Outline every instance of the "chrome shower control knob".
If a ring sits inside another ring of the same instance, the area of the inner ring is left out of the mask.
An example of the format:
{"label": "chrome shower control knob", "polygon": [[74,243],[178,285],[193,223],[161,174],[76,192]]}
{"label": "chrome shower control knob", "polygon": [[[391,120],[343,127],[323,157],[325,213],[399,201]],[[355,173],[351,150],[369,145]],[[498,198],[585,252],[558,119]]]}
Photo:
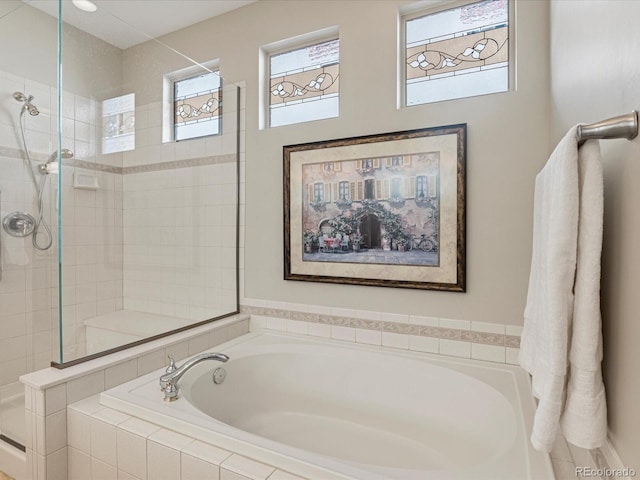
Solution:
{"label": "chrome shower control knob", "polygon": [[213,372],[213,382],[216,384],[220,384],[225,380],[226,376],[226,372],[224,368],[222,367],[217,367]]}
{"label": "chrome shower control knob", "polygon": [[22,212],[15,211],[4,217],[2,224],[5,231],[10,235],[14,237],[25,237],[33,233],[36,222],[32,215]]}

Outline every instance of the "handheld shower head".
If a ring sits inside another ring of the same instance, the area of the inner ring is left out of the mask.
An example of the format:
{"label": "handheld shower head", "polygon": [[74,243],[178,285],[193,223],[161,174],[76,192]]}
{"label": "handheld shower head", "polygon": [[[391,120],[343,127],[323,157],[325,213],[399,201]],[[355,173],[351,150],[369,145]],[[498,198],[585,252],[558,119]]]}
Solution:
{"label": "handheld shower head", "polygon": [[[73,158],[74,155],[72,151],[68,149],[62,149],[60,153],[62,159],[68,159]],[[53,162],[57,160],[58,155],[58,151],[54,151],[48,158],[45,163],[45,165],[48,165]]]}
{"label": "handheld shower head", "polygon": [[[52,173],[57,173],[59,169],[57,163],[58,151],[54,151],[48,158],[44,164],[40,164],[38,167],[39,172],[44,175]],[[68,149],[63,149],[59,152],[62,159],[69,159],[75,157],[72,151]]]}
{"label": "handheld shower head", "polygon": [[33,96],[30,96],[28,99],[23,92],[14,92],[13,95],[14,99],[20,102],[28,102],[32,100],[33,100]]}
{"label": "handheld shower head", "polygon": [[21,92],[14,92],[13,95],[14,99],[18,101],[23,103],[22,111],[28,111],[31,116],[36,116],[40,113],[36,106],[30,102],[35,98],[31,95],[28,96]]}

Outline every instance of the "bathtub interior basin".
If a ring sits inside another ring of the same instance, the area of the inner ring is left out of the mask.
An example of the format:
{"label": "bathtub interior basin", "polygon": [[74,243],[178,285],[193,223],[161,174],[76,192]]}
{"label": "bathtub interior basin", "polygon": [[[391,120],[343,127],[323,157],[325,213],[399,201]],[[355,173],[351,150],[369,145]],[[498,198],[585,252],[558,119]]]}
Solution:
{"label": "bathtub interior basin", "polygon": [[[102,396],[101,403],[199,439],[311,478],[331,478],[419,480],[438,479],[553,479],[548,457],[532,450],[528,441],[533,405],[526,374],[516,367],[461,360],[284,334],[252,333],[215,348],[231,357],[228,363],[204,362],[191,369],[181,380],[179,401],[164,403],[158,385],[159,371],[107,391]],[[219,367],[225,368],[226,378],[220,385],[213,382],[212,371]]]}

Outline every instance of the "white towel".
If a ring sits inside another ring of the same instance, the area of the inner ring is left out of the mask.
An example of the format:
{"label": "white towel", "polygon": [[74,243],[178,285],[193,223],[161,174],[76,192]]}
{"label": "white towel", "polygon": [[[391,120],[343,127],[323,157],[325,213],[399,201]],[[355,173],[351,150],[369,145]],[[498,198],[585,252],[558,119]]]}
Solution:
{"label": "white towel", "polygon": [[602,345],[599,298],[603,203],[602,171],[598,142],[589,141],[578,151],[575,126],[563,138],[536,179],[534,203],[534,226],[532,259],[524,327],[521,340],[520,363],[532,376],[533,393],[539,400],[530,441],[537,450],[550,451],[561,422],[564,435],[570,442],[584,448],[600,447],[606,439],[606,408],[600,368]]}
{"label": "white towel", "polygon": [[589,141],[580,148],[578,161],[580,201],[576,276],[574,289],[575,301],[569,357],[570,366],[565,407],[561,419],[562,430],[566,439],[574,445],[588,449],[601,447],[607,440],[607,417],[605,391],[601,372],[602,350],[602,338],[600,300],[601,259],[603,228],[603,174],[598,141]]}

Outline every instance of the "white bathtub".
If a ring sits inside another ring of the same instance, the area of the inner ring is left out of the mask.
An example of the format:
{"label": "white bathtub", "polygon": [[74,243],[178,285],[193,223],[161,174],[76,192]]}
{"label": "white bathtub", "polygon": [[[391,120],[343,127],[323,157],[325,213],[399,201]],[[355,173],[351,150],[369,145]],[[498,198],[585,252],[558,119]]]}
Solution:
{"label": "white bathtub", "polygon": [[[311,479],[414,480],[448,479],[545,480],[554,478],[549,457],[531,449],[528,440],[534,407],[527,375],[517,367],[442,357],[283,334],[251,333],[215,348],[231,357],[228,363],[205,362],[193,368],[180,380],[181,399],[171,403],[163,402],[158,383],[161,370],[102,393],[102,404]],[[218,385],[213,384],[211,371],[222,365],[227,373],[226,381]]]}

